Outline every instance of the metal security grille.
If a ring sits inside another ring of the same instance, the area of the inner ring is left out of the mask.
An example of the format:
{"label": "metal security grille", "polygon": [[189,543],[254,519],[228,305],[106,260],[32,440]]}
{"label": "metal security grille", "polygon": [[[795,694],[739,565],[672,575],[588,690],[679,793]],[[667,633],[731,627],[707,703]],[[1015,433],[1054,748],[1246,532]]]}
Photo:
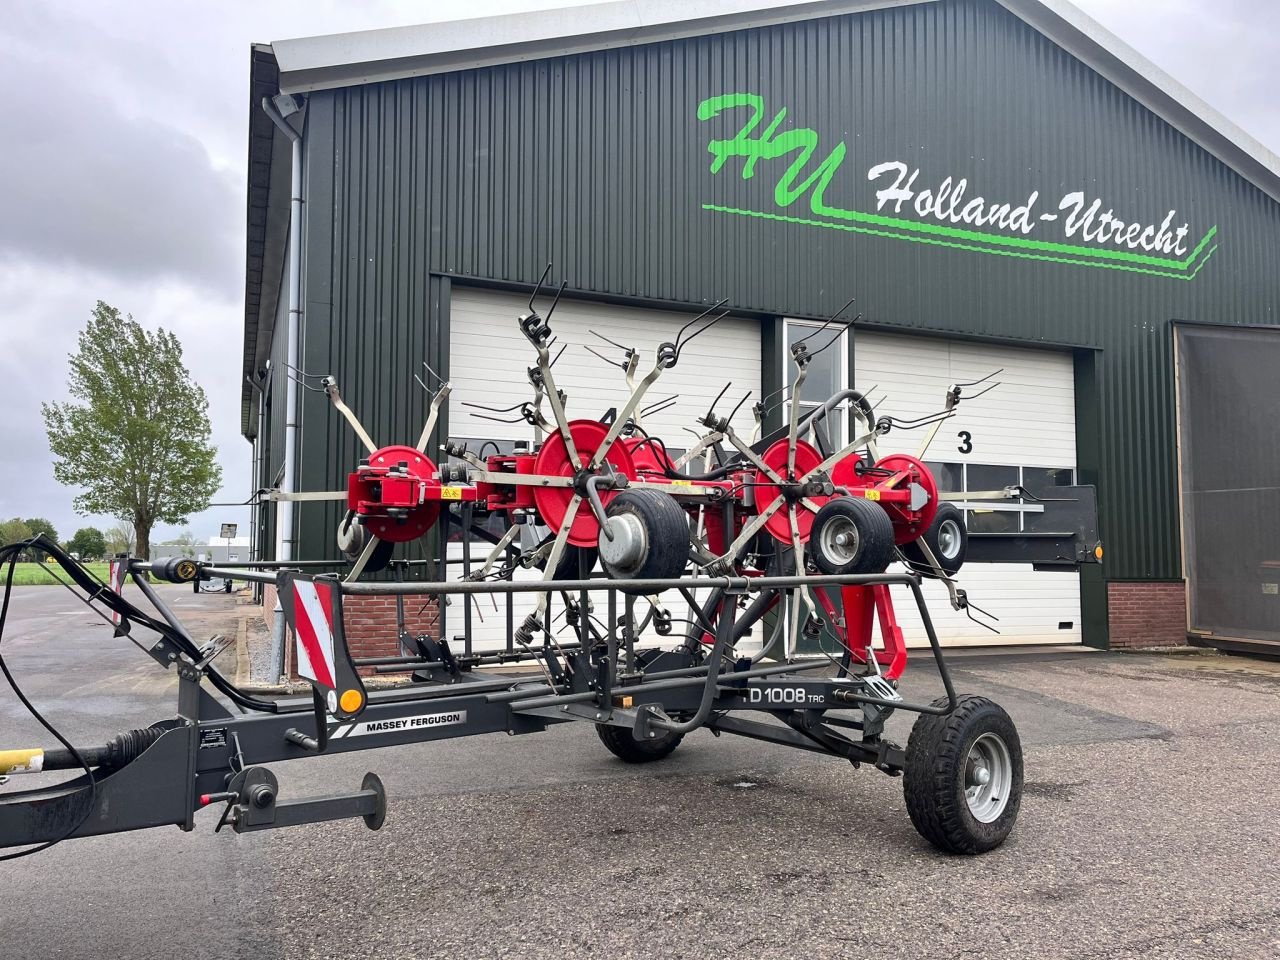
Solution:
{"label": "metal security grille", "polygon": [[1280,642],[1280,331],[1181,326],[1176,328],[1184,563],[1188,585],[1189,625],[1191,632],[1213,637]]}

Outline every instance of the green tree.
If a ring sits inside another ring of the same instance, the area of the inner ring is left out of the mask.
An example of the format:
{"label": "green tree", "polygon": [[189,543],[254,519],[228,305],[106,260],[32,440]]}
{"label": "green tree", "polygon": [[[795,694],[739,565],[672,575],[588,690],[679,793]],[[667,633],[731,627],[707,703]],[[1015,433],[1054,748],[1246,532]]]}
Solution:
{"label": "green tree", "polygon": [[133,527],[130,523],[121,521],[117,523],[104,534],[109,555],[131,552],[135,542],[135,532]]}
{"label": "green tree", "polygon": [[15,517],[7,521],[0,522],[0,544],[7,545],[12,544],[26,540],[33,536],[33,532],[25,520]]}
{"label": "green tree", "polygon": [[177,555],[193,558],[196,556],[196,548],[198,544],[198,540],[191,530],[185,528],[180,535],[164,543],[163,546],[171,546],[177,548]]}
{"label": "green tree", "polygon": [[[25,522],[33,536],[42,533],[53,543],[58,543],[57,531],[49,520],[42,518],[26,518]],[[31,559],[44,560],[46,555],[44,551],[34,550],[28,551],[31,555]]]}
{"label": "green tree", "polygon": [[98,560],[104,558],[107,550],[106,541],[103,532],[93,527],[80,528],[67,545],[67,549],[82,560]]}
{"label": "green tree", "polygon": [[187,523],[190,514],[204,509],[221,483],[221,471],[215,461],[205,393],[191,378],[183,363],[181,345],[173,334],[159,328],[153,334],[115,308],[99,300],[85,329],[79,334],[77,351],[71,355],[68,385],[72,402],[41,404],[51,451],[55,455],[54,476],[62,484],[84,488],[73,503],[80,514],[108,514],[133,526],[138,557],[149,559],[150,532],[155,523]]}

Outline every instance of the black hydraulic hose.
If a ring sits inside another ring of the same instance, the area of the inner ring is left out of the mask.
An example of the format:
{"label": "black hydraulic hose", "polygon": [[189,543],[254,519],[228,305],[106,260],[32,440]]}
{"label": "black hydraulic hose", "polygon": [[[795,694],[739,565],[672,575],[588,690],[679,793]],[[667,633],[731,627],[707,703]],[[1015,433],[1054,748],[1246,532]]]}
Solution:
{"label": "black hydraulic hose", "polygon": [[[39,710],[24,694],[0,652],[0,672],[18,699],[31,716],[60,743],[74,762],[73,766],[82,768],[89,782],[89,796],[82,815],[65,832],[51,840],[14,853],[0,855],[0,862],[17,859],[43,851],[70,837],[83,827],[94,811],[97,801],[97,783],[88,760],[78,750]],[[18,556],[25,550],[34,547],[42,550],[48,542],[42,533],[28,541],[0,547],[0,564],[7,560],[8,564],[0,610],[0,642],[2,642],[9,606]]]}

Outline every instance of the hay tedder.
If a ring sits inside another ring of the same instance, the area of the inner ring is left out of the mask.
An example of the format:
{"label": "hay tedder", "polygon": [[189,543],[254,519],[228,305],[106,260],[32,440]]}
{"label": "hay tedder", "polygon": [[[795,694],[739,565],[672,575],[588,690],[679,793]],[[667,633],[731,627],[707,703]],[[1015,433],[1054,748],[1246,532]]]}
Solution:
{"label": "hay tedder", "polygon": [[[39,542],[92,604],[106,608],[126,635],[179,679],[177,715],[90,747],[61,740],[61,748],[0,751],[0,774],[67,769],[70,780],[22,791],[0,786],[0,847],[53,844],[61,839],[172,824],[190,831],[201,807],[218,805],[222,825],[240,832],[359,816],[376,829],[386,814],[386,794],[374,773],[349,795],[287,799],[267,763],[486,733],[527,734],[561,722],[590,722],[609,751],[630,764],[662,760],[699,728],[839,757],[902,778],[907,809],[919,833],[941,850],[971,854],[993,849],[1007,838],[1018,812],[1024,770],[1018,735],[1006,712],[989,699],[956,693],[921,588],[927,578],[942,583],[955,610],[975,611],[956,579],[969,543],[962,511],[947,499],[1028,498],[1022,488],[949,495],[941,492],[922,458],[939,425],[990,382],[953,384],[933,416],[907,423],[876,414],[864,393],[847,388],[806,412],[799,401],[809,363],[841,333],[840,312],[790,349],[794,371],[780,429],[764,430],[768,397],[754,404],[755,431],[744,437],[714,403],[701,417],[698,442],[679,452],[645,429],[644,397],[690,342],[725,315],[721,303],[689,322],[644,365],[637,351],[615,344],[630,393],[621,407],[571,420],[568,396],[555,385],[554,300],[543,316],[534,308],[541,282],[517,322],[537,358],[528,371],[532,395],[516,412],[531,427],[532,440],[488,457],[455,442],[427,449],[451,387],[440,380],[416,445],[377,446],[328,377],[321,386],[368,450],[342,492],[266,493],[264,499],[342,500],[346,507],[336,536],[344,561],[258,562],[229,566],[183,559],[147,563],[120,557],[112,584],[103,584],[54,544]],[[197,642],[153,589],[148,579],[194,583],[215,578],[274,585],[293,636],[296,672],[313,687],[311,697],[271,699],[242,690],[215,666],[225,641]],[[463,607],[463,633],[410,635],[401,622],[399,656],[354,658],[344,638],[344,603],[372,595]],[[899,692],[908,649],[894,610],[894,592],[913,600],[945,695],[915,703]],[[392,565],[395,545],[448,533],[489,546],[483,557],[429,561],[426,580],[372,576]],[[507,602],[505,645],[496,651],[472,648],[472,605],[480,594]],[[917,454],[877,454],[877,440],[894,429],[926,429]],[[905,748],[886,737],[886,720],[900,709],[918,714]],[[848,411],[850,442],[834,449],[823,421]],[[406,674],[410,683],[377,688],[366,680],[374,672]],[[144,610],[121,594],[126,572],[154,610]],[[1089,561],[1093,544],[1078,530],[1069,562]]]}

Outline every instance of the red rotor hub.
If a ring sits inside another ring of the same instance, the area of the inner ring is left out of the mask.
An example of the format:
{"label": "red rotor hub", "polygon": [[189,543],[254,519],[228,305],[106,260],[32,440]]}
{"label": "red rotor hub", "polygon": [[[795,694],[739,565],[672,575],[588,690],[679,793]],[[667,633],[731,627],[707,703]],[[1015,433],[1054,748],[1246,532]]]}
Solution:
{"label": "red rotor hub", "polygon": [[923,462],[908,454],[889,454],[874,464],[877,472],[855,473],[859,458],[854,454],[839,462],[832,471],[831,479],[836,488],[847,488],[852,495],[879,502],[892,521],[896,543],[901,545],[915,540],[926,531],[936,515],[939,503],[937,484],[931,472]]}
{"label": "red rotor hub", "polygon": [[[784,496],[777,484],[762,470],[757,470],[754,476],[755,504],[758,513],[763,513],[777,498]],[[797,479],[822,463],[824,458],[813,446],[802,440],[798,440],[795,453],[795,475]],[[792,541],[789,513],[786,503],[765,522],[764,529],[780,542],[790,546]],[[787,439],[780,439],[770,446],[760,458],[779,476],[786,477],[789,447]],[[796,525],[800,542],[805,543],[809,538],[815,514],[802,503],[796,502]],[[807,499],[821,507],[831,498],[825,496],[815,496]]]}
{"label": "red rotor hub", "polygon": [[438,519],[445,489],[457,491],[459,495],[450,499],[463,499],[462,488],[442,488],[436,465],[427,455],[413,447],[394,445],[376,450],[348,479],[348,508],[359,516],[370,533],[383,540],[395,543],[412,541],[428,532]]}
{"label": "red rotor hub", "polygon": [[[572,464],[563,436],[557,431],[550,435],[539,450],[533,473],[544,476],[574,477],[596,452],[607,435],[609,427],[597,421],[576,420],[569,423],[570,433],[582,464]],[[534,500],[543,522],[553,531],[559,530],[566,516],[575,491],[569,487],[534,487]],[[568,542],[576,546],[592,546],[596,544],[600,531],[599,524],[585,500],[579,507],[569,531]],[[604,459],[619,473],[632,480],[637,479],[632,456],[622,442],[613,442]],[[617,491],[600,490],[601,499],[606,507]]]}

